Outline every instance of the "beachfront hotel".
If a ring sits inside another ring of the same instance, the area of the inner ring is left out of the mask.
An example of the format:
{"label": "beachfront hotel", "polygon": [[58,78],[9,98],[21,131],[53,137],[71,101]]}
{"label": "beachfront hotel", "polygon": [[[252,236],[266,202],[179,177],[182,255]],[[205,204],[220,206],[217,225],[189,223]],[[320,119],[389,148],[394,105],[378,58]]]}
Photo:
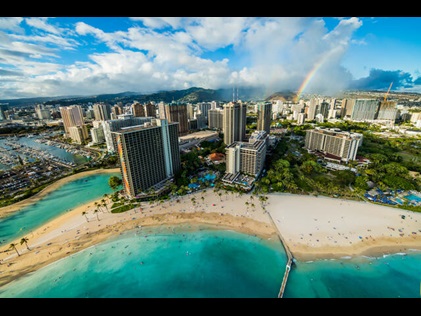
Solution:
{"label": "beachfront hotel", "polygon": [[139,125],[143,125],[144,123],[149,122],[154,118],[150,117],[135,117],[131,114],[124,114],[117,116],[117,119],[113,120],[102,121],[102,126],[107,147],[107,151],[111,153],[116,151],[117,146],[115,136],[111,133],[125,127],[135,126]]}
{"label": "beachfront hotel", "polygon": [[336,128],[330,129],[325,129],[318,128],[306,131],[305,142],[305,147],[307,150],[320,152],[324,154],[326,158],[347,163],[351,160],[355,160],[357,155],[358,147],[362,145],[363,135],[358,133],[344,132]]}
{"label": "beachfront hotel", "polygon": [[260,176],[264,167],[266,156],[268,140],[268,134],[264,131],[254,131],[248,142],[234,142],[226,147],[226,171],[222,179],[223,182],[232,185],[237,184],[246,188],[246,189],[250,189],[255,180]]}
{"label": "beachfront hotel", "polygon": [[123,128],[117,131],[112,132],[115,136],[117,147],[118,155],[120,159],[120,170],[123,182],[123,187],[127,196],[133,198],[147,192],[151,189],[159,192],[168,180],[171,180],[181,167],[180,153],[178,141],[178,123],[170,123],[166,120],[160,119],[154,119],[152,122],[139,126]]}

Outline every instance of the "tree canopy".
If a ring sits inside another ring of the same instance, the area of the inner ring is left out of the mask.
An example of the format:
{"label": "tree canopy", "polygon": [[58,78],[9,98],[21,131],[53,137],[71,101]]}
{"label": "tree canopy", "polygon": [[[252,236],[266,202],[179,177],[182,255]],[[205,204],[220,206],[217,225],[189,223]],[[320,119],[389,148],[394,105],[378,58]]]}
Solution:
{"label": "tree canopy", "polygon": [[111,176],[108,181],[109,186],[114,190],[116,190],[122,183],[122,179],[116,176]]}

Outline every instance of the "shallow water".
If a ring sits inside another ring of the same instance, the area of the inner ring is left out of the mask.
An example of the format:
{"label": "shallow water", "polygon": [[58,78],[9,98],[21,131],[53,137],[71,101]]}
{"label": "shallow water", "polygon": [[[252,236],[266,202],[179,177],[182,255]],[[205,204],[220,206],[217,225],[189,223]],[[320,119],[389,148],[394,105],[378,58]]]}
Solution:
{"label": "shallow water", "polygon": [[[257,237],[231,231],[208,229],[204,226],[196,228],[184,225],[175,227],[142,228],[123,234],[47,266],[0,288],[0,298],[22,297],[31,298],[230,298],[276,298],[285,271],[286,257],[283,247],[277,240],[264,240]],[[284,298],[421,298],[421,251],[409,250],[403,253],[376,258],[366,257],[344,258],[340,260],[322,260],[310,262],[297,262],[293,265],[284,294]],[[9,238],[19,227],[33,225],[28,231],[65,211],[110,192],[107,182],[111,174],[102,174],[77,180],[61,187],[36,204],[10,217],[6,226],[0,226],[0,233]],[[8,227],[10,233],[5,235],[4,227]]]}
{"label": "shallow water", "polygon": [[50,193],[37,202],[7,216],[0,219],[0,243],[7,243],[27,234],[30,234],[31,231],[56,217],[63,214],[69,210],[102,197],[105,194],[109,194],[113,192],[108,184],[108,180],[112,175],[119,176],[119,173],[106,173],[88,176],[69,182],[65,184],[56,190]]}
{"label": "shallow water", "polygon": [[191,231],[163,227],[146,229],[141,228],[80,252],[54,263],[0,289],[0,297],[51,298],[243,298],[277,297],[282,280],[286,257],[280,242],[274,242],[235,232],[205,229]]}

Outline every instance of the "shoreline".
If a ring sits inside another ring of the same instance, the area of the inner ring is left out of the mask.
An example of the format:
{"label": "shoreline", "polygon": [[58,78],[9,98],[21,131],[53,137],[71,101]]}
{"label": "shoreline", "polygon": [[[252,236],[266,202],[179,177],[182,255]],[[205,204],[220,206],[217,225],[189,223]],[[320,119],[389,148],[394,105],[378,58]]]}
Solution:
{"label": "shoreline", "polygon": [[[278,193],[267,194],[268,200],[262,203],[257,197],[250,194],[224,194],[220,196],[211,189],[207,189],[174,199],[160,203],[152,203],[142,202],[141,206],[125,212],[116,214],[106,211],[94,213],[94,201],[77,207],[54,219],[23,237],[28,238],[29,251],[24,245],[20,245],[20,237],[15,242],[19,255],[7,245],[0,246],[0,287],[28,273],[33,272],[49,264],[130,230],[146,227],[166,225],[175,226],[187,224],[196,229],[201,225],[217,229],[227,229],[267,239],[281,235],[287,247],[298,261],[304,261],[324,259],[340,259],[344,257],[372,256],[377,257],[387,254],[401,253],[411,249],[421,250],[421,213],[361,202],[331,198]],[[108,172],[116,172],[116,169],[104,169]],[[74,179],[66,179],[63,184]],[[86,173],[74,175],[86,176]],[[110,206],[110,199],[105,199]]]}
{"label": "shoreline", "polygon": [[277,208],[272,202],[267,208],[270,213],[274,223],[294,257],[301,261],[325,259],[337,259],[348,256],[368,256],[377,257],[387,254],[406,252],[410,249],[421,250],[421,213],[366,202],[325,197],[321,196],[317,197],[305,195],[297,195],[286,193],[269,194],[269,201],[283,199]]}
{"label": "shoreline", "polygon": [[28,206],[38,201],[51,192],[55,190],[69,182],[91,175],[102,173],[109,173],[120,172],[120,168],[115,168],[111,169],[97,169],[76,173],[60,179],[49,185],[42,190],[36,194],[28,198],[10,205],[6,206],[0,208],[0,218],[4,217],[10,214]]}

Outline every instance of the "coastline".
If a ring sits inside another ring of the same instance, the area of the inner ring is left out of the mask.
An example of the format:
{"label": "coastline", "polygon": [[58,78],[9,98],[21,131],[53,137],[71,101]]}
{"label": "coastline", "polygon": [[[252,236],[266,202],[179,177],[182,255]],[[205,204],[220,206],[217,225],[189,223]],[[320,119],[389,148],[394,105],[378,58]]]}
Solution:
{"label": "coastline", "polygon": [[338,259],[348,256],[370,256],[375,257],[393,253],[406,252],[410,249],[421,250],[421,213],[360,201],[348,200],[319,196],[297,195],[286,193],[270,194],[268,201],[271,202],[266,208],[270,213],[274,223],[283,237],[294,257],[302,261],[322,259]]}
{"label": "coastline", "polygon": [[[122,213],[114,214],[106,211],[94,213],[96,200],[69,211],[23,237],[28,238],[29,251],[25,245],[20,245],[20,238],[15,241],[19,255],[7,245],[0,248],[0,261],[1,265],[0,286],[4,285],[19,277],[36,270],[44,266],[132,229],[151,226],[189,224],[196,230],[201,224],[218,229],[229,229],[267,239],[281,235],[287,246],[297,260],[338,259],[347,256],[379,256],[392,253],[405,252],[409,249],[421,250],[421,214],[409,211],[367,203],[331,198],[289,194],[285,193],[267,194],[268,200],[262,204],[257,197],[250,194],[225,194],[221,196],[210,189],[179,197],[179,202],[175,199],[161,203],[142,203],[141,207]],[[81,213],[86,211],[86,217]],[[116,172],[111,168],[109,172]]]}
{"label": "coastline", "polygon": [[48,194],[53,191],[65,184],[72,181],[91,175],[102,173],[109,173],[120,172],[120,168],[114,168],[112,169],[98,169],[81,172],[62,178],[49,185],[42,190],[36,194],[28,198],[10,205],[6,206],[0,208],[0,218],[4,217],[8,215],[34,203],[41,199]]}

